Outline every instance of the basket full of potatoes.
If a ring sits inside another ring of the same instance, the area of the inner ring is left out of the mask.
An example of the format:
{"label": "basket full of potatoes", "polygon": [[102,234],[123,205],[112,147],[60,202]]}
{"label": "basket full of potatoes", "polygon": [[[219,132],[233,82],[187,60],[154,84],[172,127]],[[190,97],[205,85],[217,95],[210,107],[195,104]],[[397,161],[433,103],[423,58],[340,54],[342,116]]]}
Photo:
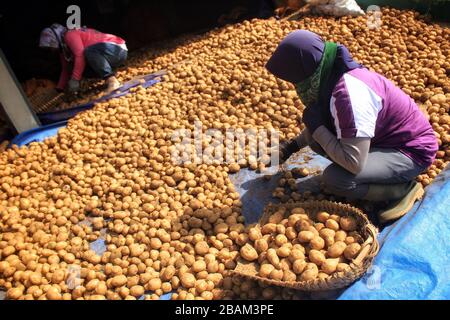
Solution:
{"label": "basket full of potatoes", "polygon": [[363,212],[349,205],[327,201],[309,201],[298,203],[268,204],[259,223],[249,227],[246,242],[240,249],[240,257],[233,273],[235,275],[253,279],[268,284],[308,291],[316,291],[343,288],[349,285],[361,277],[367,271],[379,249],[379,245],[376,238],[377,230],[369,221]]}

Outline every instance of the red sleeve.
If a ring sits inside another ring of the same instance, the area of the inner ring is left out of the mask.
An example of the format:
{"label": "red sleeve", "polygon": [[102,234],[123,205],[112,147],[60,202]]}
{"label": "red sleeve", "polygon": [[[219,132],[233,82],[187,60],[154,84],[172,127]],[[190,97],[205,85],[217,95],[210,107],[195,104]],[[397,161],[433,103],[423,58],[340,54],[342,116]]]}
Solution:
{"label": "red sleeve", "polygon": [[60,54],[61,70],[61,72],[58,84],[57,85],[57,89],[64,90],[66,86],[69,79],[69,68],[68,63],[64,57],[63,54]]}
{"label": "red sleeve", "polygon": [[76,80],[81,80],[85,67],[84,49],[84,45],[81,38],[78,30],[73,30],[66,33],[65,38],[66,45],[69,47],[74,57],[74,66],[72,74],[72,78]]}

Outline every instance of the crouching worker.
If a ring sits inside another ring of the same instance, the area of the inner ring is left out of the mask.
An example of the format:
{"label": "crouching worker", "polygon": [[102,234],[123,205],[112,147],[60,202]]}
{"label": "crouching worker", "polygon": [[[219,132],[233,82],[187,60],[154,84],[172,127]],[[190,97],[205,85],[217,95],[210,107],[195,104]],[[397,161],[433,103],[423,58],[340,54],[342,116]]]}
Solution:
{"label": "crouching worker", "polygon": [[128,53],[127,47],[125,41],[121,38],[114,35],[102,33],[93,29],[87,28],[75,29],[69,30],[63,26],[58,24],[54,24],[50,27],[44,29],[41,33],[39,47],[59,52],[62,69],[60,78],[57,87],[60,91],[65,90],[69,93],[74,93],[78,92],[80,88],[80,83],[87,64],[98,77],[104,79],[106,83],[106,93],[110,93],[120,87],[120,83],[115,76],[114,68],[115,69],[126,61]]}
{"label": "crouching worker", "polygon": [[379,213],[379,219],[382,224],[405,215],[423,194],[422,186],[414,179],[432,163],[439,148],[432,127],[412,99],[390,81],[379,74],[370,71],[353,60],[347,48],[331,42],[325,42],[316,34],[308,31],[300,30],[291,33],[282,41],[265,67],[276,77],[294,84],[300,98],[306,107],[303,114],[303,122],[306,128],[296,139],[280,144],[281,163],[295,152],[309,145],[315,151],[327,157],[333,162],[323,173],[323,181],[326,187],[326,192],[354,200],[360,199],[376,202],[389,202],[388,207]]}

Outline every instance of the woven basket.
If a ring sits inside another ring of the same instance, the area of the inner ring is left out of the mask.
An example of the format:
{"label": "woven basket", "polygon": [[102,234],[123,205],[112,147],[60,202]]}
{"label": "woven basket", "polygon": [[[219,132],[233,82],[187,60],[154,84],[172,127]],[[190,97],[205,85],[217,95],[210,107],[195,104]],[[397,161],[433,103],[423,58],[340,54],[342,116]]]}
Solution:
{"label": "woven basket", "polygon": [[359,255],[349,264],[350,268],[343,272],[335,273],[330,277],[326,279],[317,279],[309,281],[297,282],[288,282],[268,279],[258,276],[259,267],[258,264],[240,259],[235,269],[231,274],[259,281],[265,284],[291,288],[306,291],[318,291],[338,289],[346,287],[364,275],[379,250],[379,245],[376,238],[377,234],[377,229],[370,223],[365,214],[358,209],[346,204],[327,201],[309,201],[298,203],[291,203],[279,205],[269,204],[266,208],[262,217],[259,223],[260,226],[264,225],[271,215],[281,206],[287,208],[286,213],[287,216],[292,209],[300,207],[304,209],[313,221],[318,212],[325,211],[331,214],[336,214],[342,216],[351,216],[356,219],[358,226],[357,230],[364,239]]}

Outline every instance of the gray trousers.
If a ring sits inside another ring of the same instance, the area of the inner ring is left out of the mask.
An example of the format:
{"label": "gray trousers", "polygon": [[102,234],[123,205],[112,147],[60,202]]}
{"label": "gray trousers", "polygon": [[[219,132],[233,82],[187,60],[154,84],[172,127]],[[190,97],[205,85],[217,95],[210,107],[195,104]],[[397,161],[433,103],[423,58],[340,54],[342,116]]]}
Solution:
{"label": "gray trousers", "polygon": [[[327,192],[340,196],[345,197],[350,200],[363,199],[367,194],[369,190],[369,185],[374,184],[382,185],[385,184],[400,184],[409,182],[415,179],[425,168],[417,164],[411,159],[399,151],[394,149],[376,148],[371,148],[367,160],[366,164],[361,172],[355,175],[334,163],[327,167],[324,171],[322,177]],[[324,151],[318,144],[309,146],[315,151],[323,155]]]}

